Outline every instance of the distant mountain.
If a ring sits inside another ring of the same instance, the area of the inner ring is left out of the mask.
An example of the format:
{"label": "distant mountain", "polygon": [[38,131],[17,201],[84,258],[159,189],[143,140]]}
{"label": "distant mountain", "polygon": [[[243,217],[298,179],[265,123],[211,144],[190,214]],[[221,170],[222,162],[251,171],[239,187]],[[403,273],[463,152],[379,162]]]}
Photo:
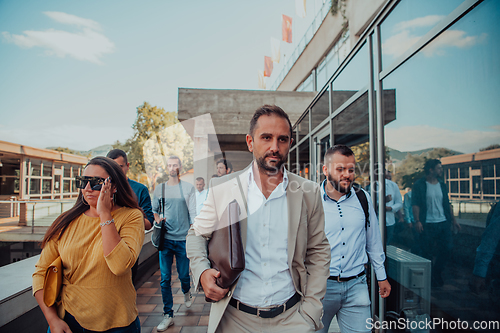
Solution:
{"label": "distant mountain", "polygon": [[[92,158],[96,156],[106,156],[106,154],[114,147],[111,145],[102,145],[100,146],[86,151],[72,150],[76,153],[84,156],[88,156],[90,153],[90,158]],[[47,147],[47,149],[54,149],[59,147]]]}
{"label": "distant mountain", "polygon": [[101,146],[94,148],[86,152],[91,154],[91,157],[100,156],[106,156],[106,155],[109,151],[113,149],[113,146],[111,145],[101,145]]}
{"label": "distant mountain", "polygon": [[[415,151],[401,151],[388,147],[389,155],[395,164],[399,163],[405,159],[408,153],[412,155],[420,155],[424,153],[426,153],[438,147],[429,148]],[[458,151],[449,150],[456,155],[460,154],[464,154],[461,152],[456,152]]]}

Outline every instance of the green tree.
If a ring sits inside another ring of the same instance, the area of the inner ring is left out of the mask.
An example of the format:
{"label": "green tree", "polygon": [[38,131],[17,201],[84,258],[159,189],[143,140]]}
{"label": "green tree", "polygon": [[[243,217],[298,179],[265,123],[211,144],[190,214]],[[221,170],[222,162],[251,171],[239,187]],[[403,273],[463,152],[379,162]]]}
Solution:
{"label": "green tree", "polygon": [[400,166],[396,168],[393,179],[401,188],[412,187],[415,181],[424,176],[424,170],[423,170],[425,162],[430,159],[439,159],[443,157],[448,156],[455,155],[456,153],[446,148],[435,148],[419,155],[413,154],[408,153],[406,157],[402,162]]}
{"label": "green tree", "polygon": [[[144,183],[145,178],[146,168],[144,157],[144,147],[148,140],[154,140],[159,144],[160,150],[160,154],[163,147],[161,144],[161,134],[166,128],[179,123],[176,112],[167,112],[162,108],[156,106],[152,106],[147,102],[145,102],[137,108],[137,117],[135,122],[132,127],[134,131],[133,136],[123,144],[118,141],[113,144],[113,148],[118,148],[124,150],[127,154],[130,165],[129,176],[130,178]],[[189,136],[185,133],[176,132],[180,135]],[[185,164],[186,167],[190,166]],[[192,159],[191,164],[192,167]]]}
{"label": "green tree", "polygon": [[488,146],[483,148],[479,149],[479,151],[486,151],[500,148],[500,144],[492,144]]}

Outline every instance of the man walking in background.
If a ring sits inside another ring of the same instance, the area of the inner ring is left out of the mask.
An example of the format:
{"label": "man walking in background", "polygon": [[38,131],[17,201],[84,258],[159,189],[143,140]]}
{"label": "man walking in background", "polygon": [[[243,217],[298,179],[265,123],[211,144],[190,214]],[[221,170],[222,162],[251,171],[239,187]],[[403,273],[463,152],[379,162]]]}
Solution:
{"label": "man walking in background", "polygon": [[402,197],[398,185],[392,181],[392,172],[386,169],[385,172],[385,176],[386,198],[389,199],[386,203],[386,245],[391,244],[394,236],[394,231],[396,226],[397,218],[397,213],[402,209],[403,205]]}
{"label": "man walking in background", "polygon": [[218,177],[221,177],[227,174],[230,174],[233,170],[231,162],[225,159],[226,158],[221,158],[216,162],[217,172]]}
{"label": "man walking in background", "polygon": [[207,196],[208,191],[205,188],[204,190],[205,184],[204,180],[201,176],[196,179],[195,185],[196,189],[196,197],[195,195],[196,201],[196,215],[199,215],[200,213]]}
{"label": "man walking in background", "polygon": [[330,275],[327,282],[327,290],[323,302],[324,310],[323,323],[324,327],[320,332],[326,333],[334,316],[336,315],[341,332],[371,332],[367,325],[367,320],[371,317],[369,293],[365,273],[365,264],[370,260],[374,268],[378,283],[380,295],[384,298],[389,296],[391,288],[387,278],[384,266],[385,257],[377,217],[368,193],[361,189],[353,188],[356,161],[353,151],[345,145],[336,145],[327,150],[324,161],[323,172],[326,177],[321,186],[323,206],[325,213],[325,230],[331,249]]}
{"label": "man walking in background", "polygon": [[174,255],[176,259],[176,265],[179,278],[181,282],[181,288],[184,295],[184,303],[187,308],[191,307],[192,303],[192,298],[190,290],[189,261],[186,255],[186,236],[196,214],[195,190],[192,184],[180,180],[179,173],[182,166],[180,158],[176,156],[170,156],[167,161],[167,169],[169,173],[169,178],[167,182],[157,185],[154,192],[153,199],[153,209],[155,224],[165,223],[166,230],[163,248],[159,253],[159,257],[161,276],[161,289],[163,304],[163,319],[157,327],[157,331],[163,331],[173,324],[173,299],[171,285],[171,272]]}
{"label": "man walking in background", "polygon": [[[144,214],[144,218],[145,230],[151,229],[154,218],[152,210],[151,200],[149,192],[146,186],[127,177],[128,182],[135,194],[139,205],[143,210]],[[107,157],[112,159],[117,162],[120,167],[126,176],[129,170],[130,163],[128,161],[126,153],[120,149],[114,149],[108,152]],[[134,281],[137,274],[138,266],[138,259],[132,268],[132,281]]]}
{"label": "man walking in background", "polygon": [[444,283],[442,276],[442,272],[450,253],[452,246],[452,227],[460,231],[460,225],[456,222],[448,196],[447,186],[442,179],[443,173],[442,163],[436,159],[430,159],[425,162],[424,168],[425,176],[415,182],[412,191],[412,205],[415,228],[420,235],[420,243],[423,254],[423,256],[432,261],[432,266],[431,283],[433,287],[441,287]]}

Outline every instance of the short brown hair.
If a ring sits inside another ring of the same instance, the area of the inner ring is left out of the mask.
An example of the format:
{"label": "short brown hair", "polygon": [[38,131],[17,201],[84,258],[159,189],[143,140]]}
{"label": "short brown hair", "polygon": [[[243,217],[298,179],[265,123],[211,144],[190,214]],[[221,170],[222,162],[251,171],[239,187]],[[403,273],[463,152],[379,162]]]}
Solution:
{"label": "short brown hair", "polygon": [[289,125],[290,129],[290,138],[292,138],[292,126],[288,116],[286,112],[278,106],[276,105],[263,105],[263,106],[256,110],[250,122],[250,125],[249,134],[253,137],[256,125],[259,118],[264,115],[270,116],[274,114],[275,115],[284,119],[286,119]]}
{"label": "short brown hair", "polygon": [[182,164],[181,160],[178,156],[172,155],[168,157],[167,161],[171,159],[177,159],[179,164],[179,168],[180,166],[181,168]]}
{"label": "short brown hair", "polygon": [[343,154],[341,155],[348,156],[352,156],[355,154],[354,153],[348,146],[341,144],[337,144],[332,147],[328,148],[325,154],[324,159],[326,161],[328,157],[336,153]]}

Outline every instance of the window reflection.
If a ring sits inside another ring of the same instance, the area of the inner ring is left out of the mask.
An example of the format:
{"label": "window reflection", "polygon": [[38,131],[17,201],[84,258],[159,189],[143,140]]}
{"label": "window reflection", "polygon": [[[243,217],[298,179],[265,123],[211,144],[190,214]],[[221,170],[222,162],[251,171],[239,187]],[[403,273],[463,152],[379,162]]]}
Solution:
{"label": "window reflection", "polygon": [[321,96],[314,105],[311,110],[312,121],[312,126],[310,127],[314,130],[317,126],[329,116],[329,91],[330,90],[326,89]]}
{"label": "window reflection", "polygon": [[463,2],[463,0],[442,0],[438,1],[432,0],[426,0],[418,1],[407,0],[401,2],[393,11],[389,17],[381,24],[382,54],[382,65],[383,69],[389,66],[395,60],[402,55],[417,42],[444,18]]}
{"label": "window reflection", "polygon": [[365,42],[365,44],[349,62],[347,66],[342,70],[341,74],[337,77],[333,83],[332,110],[335,110],[343,104],[359,90],[367,86],[368,82],[369,64],[367,47]]}
{"label": "window reflection", "polygon": [[310,179],[310,152],[309,139],[308,139],[299,146],[299,163],[298,168],[295,168],[300,176],[306,178],[306,179]]}
{"label": "window reflection", "polygon": [[[500,32],[497,27],[500,19],[500,2],[491,0],[480,4],[391,74],[383,82],[384,89],[395,91],[395,113],[392,119],[386,119],[385,140],[395,167],[394,179],[400,188],[413,188],[409,197],[404,194],[405,204],[424,209],[414,201],[420,190],[416,183],[420,178],[429,189],[423,168],[426,159],[439,159],[443,167],[443,183],[450,201],[453,216],[462,228],[452,228],[451,219],[446,218],[444,227],[439,230],[431,222],[422,224],[424,232],[411,231],[404,223],[394,237],[397,248],[412,252],[423,261],[430,260],[433,268],[426,268],[422,273],[425,278],[430,277],[430,297],[424,300],[432,302],[431,317],[448,317],[467,321],[496,320],[500,317],[499,297],[500,285],[494,282],[500,272],[498,251],[500,214],[487,225],[486,220],[492,204],[500,199],[495,187],[499,185],[498,170],[500,151],[495,144],[500,143],[500,96],[496,93],[500,85],[500,69],[497,57],[500,51]],[[392,26],[428,15],[445,15],[462,1],[432,2],[433,11],[429,11],[425,2],[402,1],[393,13]],[[397,263],[391,260],[387,261],[389,276]],[[385,65],[392,60],[388,55],[387,43],[384,51]],[[434,245],[440,245],[446,256],[442,256]],[[439,239],[432,241],[432,229],[435,235],[440,235]],[[411,287],[400,281],[407,292]],[[432,200],[432,196],[426,192],[426,199]],[[442,210],[449,208],[441,202]],[[425,29],[429,30],[433,27],[426,24]],[[421,26],[419,36],[425,33]],[[412,42],[411,34],[406,45]],[[408,10],[411,3],[415,10]],[[388,39],[386,26],[385,44]],[[388,301],[388,311],[392,304]]]}
{"label": "window reflection", "polygon": [[321,89],[327,82],[337,69],[348,54],[350,50],[350,44],[349,31],[346,31],[330,50],[326,56],[320,63],[317,69],[317,83],[318,89]]}
{"label": "window reflection", "polygon": [[302,119],[298,124],[296,128],[298,132],[299,136],[299,141],[303,139],[309,132],[309,115],[307,111]]}
{"label": "window reflection", "polygon": [[343,144],[349,146],[353,146],[368,141],[368,94],[364,93],[360,98],[353,103],[345,110],[338,115],[333,120],[333,124],[334,144]]}

